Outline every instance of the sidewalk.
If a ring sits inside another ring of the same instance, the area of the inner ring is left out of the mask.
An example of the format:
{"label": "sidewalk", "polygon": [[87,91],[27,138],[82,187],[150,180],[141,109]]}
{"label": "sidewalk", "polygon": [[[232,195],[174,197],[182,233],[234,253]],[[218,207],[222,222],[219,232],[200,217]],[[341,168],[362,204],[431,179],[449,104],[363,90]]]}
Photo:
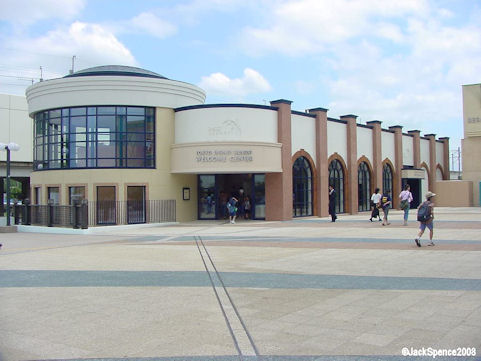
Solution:
{"label": "sidewalk", "polygon": [[[336,360],[410,360],[402,355],[403,349],[420,349],[475,348],[478,356],[481,352],[481,208],[436,208],[434,247],[416,247],[413,240],[417,232],[417,223],[413,220],[404,228],[400,211],[390,212],[391,225],[383,227],[377,222],[368,222],[369,214],[340,215],[338,222],[332,223],[326,218],[299,218],[285,222],[241,221],[235,224],[199,221],[167,226],[110,228],[90,234],[11,233],[1,235],[0,268],[0,360],[196,360],[285,360],[293,361]],[[452,360],[436,356],[436,360]]]}

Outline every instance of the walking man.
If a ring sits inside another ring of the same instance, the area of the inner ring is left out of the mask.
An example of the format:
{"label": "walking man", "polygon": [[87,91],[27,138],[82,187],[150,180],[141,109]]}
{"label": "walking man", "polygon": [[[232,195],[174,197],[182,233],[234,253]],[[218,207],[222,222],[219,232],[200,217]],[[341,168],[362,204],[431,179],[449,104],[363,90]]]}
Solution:
{"label": "walking man", "polygon": [[335,198],[336,196],[334,187],[331,185],[329,185],[329,213],[331,216],[331,221],[334,222],[336,221],[337,217],[336,213]]}
{"label": "walking man", "polygon": [[434,242],[432,241],[433,235],[434,203],[433,204],[432,199],[436,194],[429,191],[426,194],[426,201],[421,204],[418,209],[418,214],[417,218],[420,223],[420,229],[418,235],[415,239],[415,242],[418,247],[421,247],[421,243],[420,239],[424,232],[427,226],[430,232],[429,235],[430,243],[429,241],[428,246],[434,246]]}

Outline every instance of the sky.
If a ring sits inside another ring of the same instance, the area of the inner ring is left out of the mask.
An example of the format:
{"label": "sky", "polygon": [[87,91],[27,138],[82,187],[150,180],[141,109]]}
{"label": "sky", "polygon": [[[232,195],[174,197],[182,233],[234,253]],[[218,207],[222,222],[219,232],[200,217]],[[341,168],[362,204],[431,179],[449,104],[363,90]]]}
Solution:
{"label": "sky", "polygon": [[24,95],[27,87],[36,81],[66,76],[73,65],[74,71],[95,66],[113,64],[134,66],[150,70],[169,78],[197,85],[207,92],[206,103],[232,103],[269,104],[271,100],[284,99],[292,101],[292,109],[299,111],[318,107],[329,108],[328,116],[335,118],[348,114],[357,114],[359,123],[380,119],[383,128],[402,124],[404,132],[417,129],[423,134],[434,133],[439,137],[450,137],[450,149],[457,149],[463,136],[462,84],[481,83],[481,4],[478,0],[172,0],[0,0],[0,93]]}

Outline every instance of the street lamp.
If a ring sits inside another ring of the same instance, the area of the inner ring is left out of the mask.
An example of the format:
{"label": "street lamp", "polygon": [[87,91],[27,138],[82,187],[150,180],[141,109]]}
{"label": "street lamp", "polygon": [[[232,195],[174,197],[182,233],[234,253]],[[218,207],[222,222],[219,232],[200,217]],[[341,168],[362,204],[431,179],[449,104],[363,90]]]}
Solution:
{"label": "street lamp", "polygon": [[6,150],[7,154],[6,169],[6,192],[7,198],[6,209],[7,215],[6,213],[7,221],[7,226],[11,226],[10,217],[10,151],[18,151],[20,148],[19,144],[13,143],[4,144],[6,143],[0,143],[0,150]]}

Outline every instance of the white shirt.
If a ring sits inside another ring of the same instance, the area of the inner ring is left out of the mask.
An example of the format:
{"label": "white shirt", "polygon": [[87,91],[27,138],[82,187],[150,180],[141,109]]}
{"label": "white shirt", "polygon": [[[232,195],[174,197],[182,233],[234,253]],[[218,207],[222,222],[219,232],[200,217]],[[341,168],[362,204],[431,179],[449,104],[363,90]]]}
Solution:
{"label": "white shirt", "polygon": [[380,201],[382,197],[383,196],[379,193],[375,193],[371,196],[371,200],[374,204],[378,204]]}

